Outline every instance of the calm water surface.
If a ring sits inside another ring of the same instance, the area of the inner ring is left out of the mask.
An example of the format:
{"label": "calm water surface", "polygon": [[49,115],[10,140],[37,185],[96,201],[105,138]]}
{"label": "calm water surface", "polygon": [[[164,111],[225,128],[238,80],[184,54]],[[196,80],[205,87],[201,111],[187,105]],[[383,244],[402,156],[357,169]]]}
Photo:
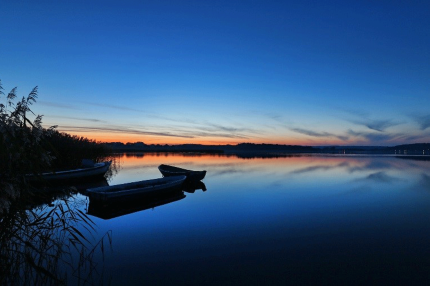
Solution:
{"label": "calm water surface", "polygon": [[120,154],[120,171],[110,180],[109,185],[161,177],[157,165],[168,164],[196,170],[208,170],[204,181],[207,191],[198,190],[193,193],[185,193],[186,197],[171,203],[106,220],[91,215],[100,234],[112,230],[112,252],[107,253],[104,263],[105,279],[114,285],[201,285],[235,285],[334,284],[370,283],[413,284],[429,283],[430,276],[430,161],[384,156],[297,156],[278,158],[263,158],[245,159],[234,156],[167,154]]}

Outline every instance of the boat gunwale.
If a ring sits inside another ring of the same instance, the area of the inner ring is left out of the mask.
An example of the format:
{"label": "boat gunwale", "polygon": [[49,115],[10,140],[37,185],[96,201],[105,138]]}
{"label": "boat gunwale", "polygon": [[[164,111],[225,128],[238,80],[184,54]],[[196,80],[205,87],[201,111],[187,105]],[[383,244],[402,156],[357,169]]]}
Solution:
{"label": "boat gunwale", "polygon": [[198,180],[202,180],[205,176],[207,171],[206,170],[198,171],[190,170],[177,167],[169,165],[162,164],[158,166],[159,171],[163,174],[164,177],[183,175],[187,176],[187,178],[194,178],[196,177],[200,179]]}
{"label": "boat gunwale", "polygon": [[27,177],[31,177],[46,176],[54,175],[73,174],[78,173],[91,171],[93,170],[97,170],[101,168],[108,167],[110,166],[112,161],[104,161],[106,162],[95,163],[93,167],[83,168],[81,168],[69,170],[60,171],[48,172],[43,173],[34,175],[35,174],[26,174]]}
{"label": "boat gunwale", "polygon": [[34,183],[46,181],[58,181],[79,179],[83,179],[96,176],[103,175],[106,173],[111,165],[112,161],[104,161],[106,162],[95,163],[93,167],[81,168],[69,170],[61,171],[47,172],[39,174],[26,174],[25,178],[31,182]]}
{"label": "boat gunwale", "polygon": [[[149,192],[161,187],[164,188],[184,182],[187,177],[183,175],[181,176],[176,176],[160,178],[133,182],[120,184],[117,185],[100,187],[87,189],[86,192],[90,196],[94,194],[101,195],[107,195],[129,193],[133,193],[133,191],[139,191],[137,190],[143,191],[143,189],[148,189],[145,193]],[[128,189],[127,186],[132,186],[132,189]],[[161,183],[153,184],[159,182],[162,181]]]}

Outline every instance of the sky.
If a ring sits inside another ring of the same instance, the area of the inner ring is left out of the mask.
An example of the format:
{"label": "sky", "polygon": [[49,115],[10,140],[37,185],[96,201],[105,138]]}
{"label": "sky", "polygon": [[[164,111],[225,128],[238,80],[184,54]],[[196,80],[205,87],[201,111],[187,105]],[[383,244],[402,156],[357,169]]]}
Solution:
{"label": "sky", "polygon": [[236,144],[241,142],[310,145],[373,145],[390,146],[407,143],[430,142],[430,1],[221,1],[38,1],[2,0],[0,4],[0,80],[6,93],[17,85],[19,97],[26,96],[34,86],[39,86],[39,98],[32,108],[35,113],[43,115],[44,127],[58,125],[57,130],[105,142],[143,142],[147,144]]}

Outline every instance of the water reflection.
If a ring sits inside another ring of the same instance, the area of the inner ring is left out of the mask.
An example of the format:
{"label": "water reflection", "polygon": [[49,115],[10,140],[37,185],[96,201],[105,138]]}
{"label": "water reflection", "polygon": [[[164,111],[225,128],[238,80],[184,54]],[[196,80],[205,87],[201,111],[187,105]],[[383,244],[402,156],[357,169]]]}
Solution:
{"label": "water reflection", "polygon": [[[115,236],[115,258],[108,266],[110,273],[124,273],[113,276],[112,284],[139,284],[142,280],[151,285],[227,285],[350,284],[392,283],[429,282],[430,257],[428,253],[430,237],[430,184],[429,161],[387,156],[312,156],[308,155],[267,157],[208,155],[155,154],[135,155],[119,155],[123,168],[112,180],[113,184],[159,177],[158,165],[167,164],[189,169],[208,171],[204,181],[211,189],[203,193],[204,187],[192,189],[167,203],[153,211],[134,211],[111,220],[93,219],[103,230],[111,229]],[[141,208],[145,206],[143,202],[136,205]],[[188,266],[193,264],[193,272]]]}
{"label": "water reflection", "polygon": [[184,184],[183,189],[184,191],[188,193],[193,193],[197,190],[202,190],[203,192],[207,191],[206,185],[201,181],[188,181]]}
{"label": "water reflection", "polygon": [[179,191],[160,196],[135,200],[125,201],[120,202],[115,204],[110,204],[108,205],[102,204],[96,200],[90,200],[88,208],[88,214],[97,217],[104,219],[110,219],[133,213],[138,212],[149,209],[153,209],[160,206],[178,201],[186,197],[183,191]]}
{"label": "water reflection", "polygon": [[[429,246],[430,236],[430,161],[421,159],[386,156],[314,156],[306,155],[269,158],[263,157],[243,158],[239,156],[176,154],[118,154],[116,158],[121,165],[120,170],[108,181],[109,185],[162,177],[157,168],[162,163],[190,169],[208,171],[204,182],[162,198],[135,201],[103,208],[75,193],[68,200],[87,203],[76,206],[75,210],[87,211],[101,234],[112,231],[114,253],[111,258],[95,260],[105,266],[106,272],[112,274],[111,285],[141,285],[143,280],[148,285],[227,285],[350,284],[414,284],[427,285],[430,280],[428,270],[430,266]],[[206,183],[210,190],[205,192]]]}
{"label": "water reflection", "polygon": [[10,208],[0,215],[0,285],[52,285],[69,284],[98,284],[102,277],[99,272],[103,266],[95,256],[104,256],[104,249],[101,244],[110,245],[111,237],[109,231],[97,239],[96,225],[81,210],[84,205],[84,200],[78,198],[78,192],[91,186],[108,185],[107,180],[103,178],[92,182],[82,182],[69,185],[51,184],[36,188],[29,186],[25,189],[21,189],[19,200],[9,201]]}
{"label": "water reflection", "polygon": [[137,199],[128,199],[115,202],[111,204],[107,204],[99,200],[93,199],[89,199],[88,210],[88,214],[103,219],[110,219],[154,208],[184,199],[186,196],[183,192],[194,193],[198,190],[207,191],[206,185],[202,182],[189,180],[182,186],[182,190],[174,190],[161,195],[152,195]]}
{"label": "water reflection", "polygon": [[394,183],[400,180],[400,179],[386,174],[386,172],[382,171],[374,173],[368,175],[364,178],[360,179],[357,180],[362,181],[369,181],[373,183],[390,183],[388,184]]}

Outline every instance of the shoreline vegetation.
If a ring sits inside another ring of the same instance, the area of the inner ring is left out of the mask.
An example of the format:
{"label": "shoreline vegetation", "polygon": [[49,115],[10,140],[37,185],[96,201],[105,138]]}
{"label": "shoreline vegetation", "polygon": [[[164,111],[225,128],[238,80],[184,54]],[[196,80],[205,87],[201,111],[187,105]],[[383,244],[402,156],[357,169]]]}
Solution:
{"label": "shoreline vegetation", "polygon": [[110,142],[100,143],[105,146],[113,152],[140,152],[144,153],[148,152],[193,153],[222,154],[231,155],[229,154],[246,155],[256,154],[256,156],[269,155],[298,154],[296,153],[345,154],[382,154],[405,155],[430,155],[430,143],[426,143],[406,144],[394,146],[324,146],[317,147],[313,146],[289,145],[267,144],[242,143],[235,145],[204,145],[196,144],[166,145],[154,144],[148,145],[141,142],[132,143]]}
{"label": "shoreline vegetation", "polygon": [[56,193],[41,191],[26,181],[26,174],[38,175],[43,172],[78,166],[83,158],[97,161],[110,154],[107,148],[95,141],[82,137],[74,136],[56,131],[56,126],[47,129],[42,127],[42,116],[34,114],[30,107],[36,102],[38,94],[37,86],[29,94],[18,101],[16,87],[5,95],[0,80],[0,285],[66,285],[68,280],[74,280],[79,286],[99,279],[95,275],[97,266],[93,261],[93,256],[101,251],[104,256],[103,241],[108,240],[108,245],[111,245],[111,236],[108,232],[97,241],[95,237],[95,225],[70,199],[74,192],[73,187],[65,186],[58,189]]}
{"label": "shoreline vegetation", "polygon": [[42,127],[42,115],[36,115],[31,109],[38,96],[38,87],[33,88],[26,98],[18,99],[17,87],[13,88],[9,93],[5,93],[0,79],[0,214],[9,210],[15,203],[17,206],[35,199],[36,188],[27,181],[28,174],[39,175],[44,172],[60,171],[80,167],[83,159],[89,159],[99,163],[113,152],[107,146],[93,140],[57,131],[55,125],[48,128]]}

